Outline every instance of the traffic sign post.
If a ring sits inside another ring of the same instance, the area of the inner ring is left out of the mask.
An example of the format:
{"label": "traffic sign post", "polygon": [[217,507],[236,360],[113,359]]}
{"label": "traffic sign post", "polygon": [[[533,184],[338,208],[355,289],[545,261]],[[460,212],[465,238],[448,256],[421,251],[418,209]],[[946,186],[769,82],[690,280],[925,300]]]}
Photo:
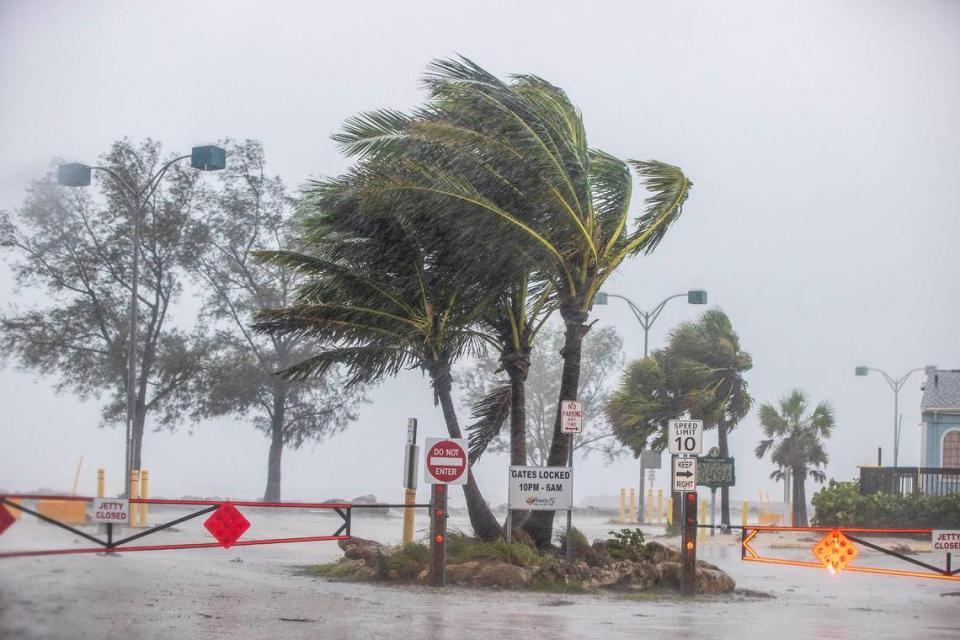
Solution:
{"label": "traffic sign post", "polygon": [[433,484],[431,488],[431,497],[430,558],[429,581],[431,586],[444,587],[446,583],[446,552],[447,542],[446,538],[447,502],[447,484]]}
{"label": "traffic sign post", "polygon": [[426,484],[445,484],[466,485],[468,477],[467,439],[451,438],[427,438],[425,442],[426,457],[424,471]]}
{"label": "traffic sign post", "polygon": [[681,594],[685,596],[694,596],[696,592],[696,563],[697,517],[697,494],[694,490],[684,494],[683,505],[683,520],[681,562]]}
{"label": "traffic sign post", "polygon": [[430,562],[429,581],[431,586],[444,587],[446,582],[446,554],[447,538],[446,523],[448,516],[448,485],[467,485],[469,473],[469,466],[466,440],[455,438],[426,438],[425,443],[425,481],[432,485],[431,490]]}

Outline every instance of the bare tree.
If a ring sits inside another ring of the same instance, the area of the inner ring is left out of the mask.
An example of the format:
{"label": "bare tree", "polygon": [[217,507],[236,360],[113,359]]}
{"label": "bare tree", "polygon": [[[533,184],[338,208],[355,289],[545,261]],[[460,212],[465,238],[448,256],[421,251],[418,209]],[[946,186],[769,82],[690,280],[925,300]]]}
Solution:
{"label": "bare tree", "polygon": [[228,167],[218,175],[218,187],[206,192],[190,233],[193,260],[190,266],[203,288],[203,317],[213,328],[213,344],[206,363],[208,385],[199,402],[199,410],[204,416],[238,415],[250,418],[254,427],[264,432],[270,440],[265,500],[276,501],[281,499],[281,463],[283,448],[296,448],[339,432],[355,419],[358,405],[365,399],[363,386],[346,389],[338,370],[303,381],[286,380],[275,374],[310,356],[315,342],[298,335],[262,335],[249,328],[258,310],[292,305],[294,272],[282,266],[262,264],[252,258],[250,251],[287,249],[292,244],[289,235],[293,202],[279,178],[266,176],[263,148],[258,142],[228,143]]}
{"label": "bare tree", "polygon": [[[69,390],[84,398],[104,396],[103,424],[124,424],[126,412],[128,322],[133,252],[131,231],[134,215],[123,191],[111,179],[97,181],[95,190],[59,187],[52,172],[34,183],[19,211],[0,214],[0,244],[9,251],[19,293],[32,292],[32,301],[43,300],[25,310],[8,308],[0,320],[0,349],[4,358],[15,361],[21,368],[57,378],[57,390]],[[185,415],[190,415],[206,343],[199,330],[174,324],[171,317],[172,306],[180,293],[185,253],[184,234],[196,194],[196,174],[174,167],[145,203],[142,237],[139,246],[141,269],[139,291],[136,397],[132,434],[132,468],[141,468],[144,428],[149,414],[155,428],[174,428]],[[125,139],[114,143],[101,162],[139,190],[165,159],[159,142],[148,140],[138,144]]]}

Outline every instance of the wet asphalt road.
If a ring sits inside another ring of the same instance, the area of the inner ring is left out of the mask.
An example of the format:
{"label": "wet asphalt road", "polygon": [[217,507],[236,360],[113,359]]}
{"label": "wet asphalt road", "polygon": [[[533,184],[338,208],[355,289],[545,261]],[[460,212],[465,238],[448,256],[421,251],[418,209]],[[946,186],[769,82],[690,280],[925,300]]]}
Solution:
{"label": "wet asphalt road", "polygon": [[[742,591],[732,597],[699,598],[692,602],[673,597],[637,598],[550,593],[485,592],[458,588],[390,587],[330,582],[297,574],[297,566],[332,560],[340,555],[333,542],[239,548],[132,553],[116,557],[68,556],[0,560],[0,639],[225,638],[240,640],[267,638],[417,638],[432,639],[569,638],[824,638],[912,638],[923,639],[960,638],[960,583],[847,573],[834,577],[818,570],[741,562],[737,545],[721,539],[702,543],[699,556],[732,573]],[[44,525],[22,521],[0,538],[0,549],[82,544]],[[354,521],[354,535],[393,542],[400,530],[398,519],[359,518]],[[302,520],[271,517],[269,535],[304,535]],[[598,519],[578,523],[590,538],[600,536],[612,526]],[[163,541],[205,539],[199,529],[184,528]],[[323,516],[311,527],[328,528],[332,521]],[[779,553],[804,555],[804,550],[786,549]]]}

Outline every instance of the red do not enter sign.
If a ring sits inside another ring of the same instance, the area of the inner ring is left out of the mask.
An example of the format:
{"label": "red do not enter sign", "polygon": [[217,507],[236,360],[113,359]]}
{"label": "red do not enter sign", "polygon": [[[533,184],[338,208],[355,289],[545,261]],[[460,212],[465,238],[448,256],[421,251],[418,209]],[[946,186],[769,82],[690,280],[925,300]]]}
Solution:
{"label": "red do not enter sign", "polygon": [[466,439],[442,438],[426,438],[425,443],[425,463],[424,468],[425,482],[429,484],[450,484],[461,485],[467,483],[468,471],[467,443]]}

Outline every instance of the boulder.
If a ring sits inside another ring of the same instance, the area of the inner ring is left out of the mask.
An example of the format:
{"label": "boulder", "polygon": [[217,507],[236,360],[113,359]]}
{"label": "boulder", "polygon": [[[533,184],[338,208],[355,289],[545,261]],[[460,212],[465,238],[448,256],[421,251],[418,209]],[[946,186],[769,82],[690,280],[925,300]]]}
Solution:
{"label": "boulder", "polygon": [[524,587],[529,583],[532,573],[530,569],[502,562],[496,562],[482,567],[474,577],[473,584],[479,587],[494,587],[508,589],[519,589]]}
{"label": "boulder", "polygon": [[446,572],[447,583],[452,584],[468,586],[471,585],[482,568],[480,561],[469,561],[464,563],[448,565]]}
{"label": "boulder", "polygon": [[736,587],[735,582],[730,576],[721,570],[697,567],[697,594],[719,594],[732,592]]}
{"label": "boulder", "polygon": [[361,560],[372,566],[376,563],[378,558],[382,556],[386,550],[385,546],[375,541],[354,537],[339,541],[338,546],[343,550],[345,558],[355,560]]}
{"label": "boulder", "polygon": [[667,588],[679,589],[680,583],[681,563],[667,560],[658,563],[653,566],[657,576],[657,583]]}
{"label": "boulder", "polygon": [[659,580],[659,574],[654,565],[648,562],[628,562],[624,568],[621,578],[615,586],[620,589],[628,591],[643,591],[657,585]]}
{"label": "boulder", "polygon": [[352,559],[344,558],[338,563],[338,568],[346,574],[359,579],[371,579],[375,574],[375,569],[368,563],[361,559]]}
{"label": "boulder", "polygon": [[536,573],[536,577],[547,582],[568,585],[579,585],[590,576],[591,570],[586,563],[581,561],[568,563],[564,560],[552,560],[541,567]]}
{"label": "boulder", "polygon": [[646,542],[645,548],[646,550],[645,554],[653,564],[658,564],[665,561],[678,562],[680,559],[680,553],[676,550],[654,541]]}

